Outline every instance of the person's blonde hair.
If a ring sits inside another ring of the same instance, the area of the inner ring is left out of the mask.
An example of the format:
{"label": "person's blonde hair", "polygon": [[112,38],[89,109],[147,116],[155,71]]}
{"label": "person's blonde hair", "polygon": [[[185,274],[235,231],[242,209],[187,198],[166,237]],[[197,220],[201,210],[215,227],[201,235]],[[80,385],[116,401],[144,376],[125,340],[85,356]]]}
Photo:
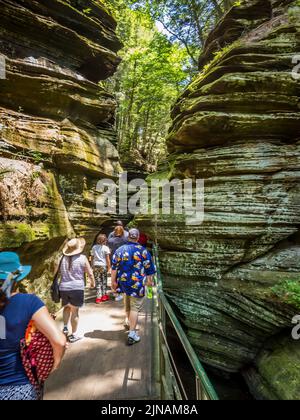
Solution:
{"label": "person's blonde hair", "polygon": [[124,236],[124,234],[125,232],[123,227],[121,226],[117,226],[114,230],[114,234],[116,237],[120,237]]}

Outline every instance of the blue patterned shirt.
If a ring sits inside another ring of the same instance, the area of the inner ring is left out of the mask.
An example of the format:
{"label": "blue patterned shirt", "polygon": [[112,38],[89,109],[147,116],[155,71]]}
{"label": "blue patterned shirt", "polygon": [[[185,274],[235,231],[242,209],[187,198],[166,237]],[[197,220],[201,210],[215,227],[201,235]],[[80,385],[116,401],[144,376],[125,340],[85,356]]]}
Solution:
{"label": "blue patterned shirt", "polygon": [[129,242],[117,250],[113,256],[112,269],[117,271],[117,278],[119,290],[129,296],[141,298],[145,296],[145,285],[147,277],[156,274],[156,269],[151,254],[145,247],[136,243]]}

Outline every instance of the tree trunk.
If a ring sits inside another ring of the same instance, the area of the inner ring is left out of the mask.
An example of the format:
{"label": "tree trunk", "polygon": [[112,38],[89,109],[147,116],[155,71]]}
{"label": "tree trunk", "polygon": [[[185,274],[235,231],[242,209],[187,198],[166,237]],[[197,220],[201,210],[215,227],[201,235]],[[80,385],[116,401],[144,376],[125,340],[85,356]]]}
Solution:
{"label": "tree trunk", "polygon": [[224,0],[223,2],[225,11],[227,11],[233,6],[234,2],[233,0]]}
{"label": "tree trunk", "polygon": [[131,149],[131,145],[132,139],[131,139],[132,119],[132,115],[134,102],[136,89],[137,85],[136,76],[137,64],[138,66],[137,60],[134,61],[133,72],[133,77],[132,86],[129,98],[129,104],[127,112],[126,137],[127,136],[128,136],[129,142],[129,149]]}
{"label": "tree trunk", "polygon": [[[223,15],[223,11],[218,1],[219,0],[212,0],[212,3],[215,7],[215,9],[217,13],[217,18],[220,19]],[[225,5],[225,2],[228,0],[225,0],[224,3]]]}
{"label": "tree trunk", "polygon": [[193,17],[198,36],[200,47],[203,47],[204,45],[203,29],[201,26],[200,21],[200,17],[197,10],[197,5],[195,1],[196,0],[191,0],[191,5],[190,5]]}

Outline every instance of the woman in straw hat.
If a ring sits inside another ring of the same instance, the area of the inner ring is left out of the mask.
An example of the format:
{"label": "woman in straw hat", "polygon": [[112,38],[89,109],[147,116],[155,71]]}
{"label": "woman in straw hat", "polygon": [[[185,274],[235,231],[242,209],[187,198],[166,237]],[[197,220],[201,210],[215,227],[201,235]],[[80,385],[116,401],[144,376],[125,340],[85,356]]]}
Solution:
{"label": "woman in straw hat", "polygon": [[64,328],[63,332],[67,337],[69,334],[68,326],[71,319],[72,334],[68,338],[71,343],[73,343],[81,339],[77,332],[79,320],[79,308],[83,306],[84,302],[85,274],[87,274],[91,283],[91,288],[95,288],[95,281],[92,269],[87,258],[83,253],[86,243],[85,238],[76,238],[69,241],[63,249],[63,258],[60,267],[60,275],[61,277],[60,290],[62,301],[64,308],[63,314]]}
{"label": "woman in straw hat", "polygon": [[42,332],[48,339],[52,346],[54,358],[54,370],[59,366],[65,350],[66,340],[64,336],[57,328],[56,324],[49,314],[49,313],[43,302],[36,295],[18,293],[18,289],[21,281],[25,279],[31,271],[31,267],[21,265],[19,257],[16,253],[10,252],[1,252],[0,255],[0,400],[36,400],[40,398],[35,388],[29,381],[22,363],[20,351],[20,340],[25,337],[25,332],[30,321],[33,320],[38,330]]}

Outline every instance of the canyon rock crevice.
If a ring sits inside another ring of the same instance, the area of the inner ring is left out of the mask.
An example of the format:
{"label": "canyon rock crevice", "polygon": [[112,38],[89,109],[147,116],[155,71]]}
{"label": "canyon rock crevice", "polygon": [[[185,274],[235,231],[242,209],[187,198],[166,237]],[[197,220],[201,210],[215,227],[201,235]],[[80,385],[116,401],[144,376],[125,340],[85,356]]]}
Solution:
{"label": "canyon rock crevice", "polygon": [[[299,109],[300,79],[292,76],[293,60],[300,51],[299,1],[281,1],[255,0],[236,5],[228,12],[210,35],[200,61],[200,73],[182,95],[172,110],[173,123],[167,140],[170,156],[153,178],[205,179],[205,217],[202,225],[188,226],[183,215],[159,216],[155,224],[153,217],[139,217],[139,223],[160,245],[161,267],[165,290],[177,310],[189,337],[202,361],[208,365],[226,372],[243,372],[255,397],[265,399],[271,398],[298,399],[300,394],[300,346],[291,339],[292,319],[300,310],[299,304],[291,299],[294,288],[300,291],[300,114]],[[280,374],[273,376],[277,361],[280,360]]]}
{"label": "canyon rock crevice", "polygon": [[26,263],[32,263],[34,269],[30,277],[33,281],[29,289],[38,292],[41,297],[48,299],[49,282],[53,273],[54,260],[65,239],[75,235],[83,235],[91,242],[107,217],[98,214],[96,210],[96,183],[103,178],[116,178],[120,171],[119,156],[115,147],[116,135],[114,128],[116,104],[115,98],[102,87],[102,82],[115,72],[120,61],[117,52],[122,46],[116,35],[116,22],[98,1],[88,1],[88,11],[82,1],[79,9],[76,1],[47,0],[1,0],[0,54],[6,59],[6,80],[0,80],[0,186],[1,208],[0,249],[17,249]]}

